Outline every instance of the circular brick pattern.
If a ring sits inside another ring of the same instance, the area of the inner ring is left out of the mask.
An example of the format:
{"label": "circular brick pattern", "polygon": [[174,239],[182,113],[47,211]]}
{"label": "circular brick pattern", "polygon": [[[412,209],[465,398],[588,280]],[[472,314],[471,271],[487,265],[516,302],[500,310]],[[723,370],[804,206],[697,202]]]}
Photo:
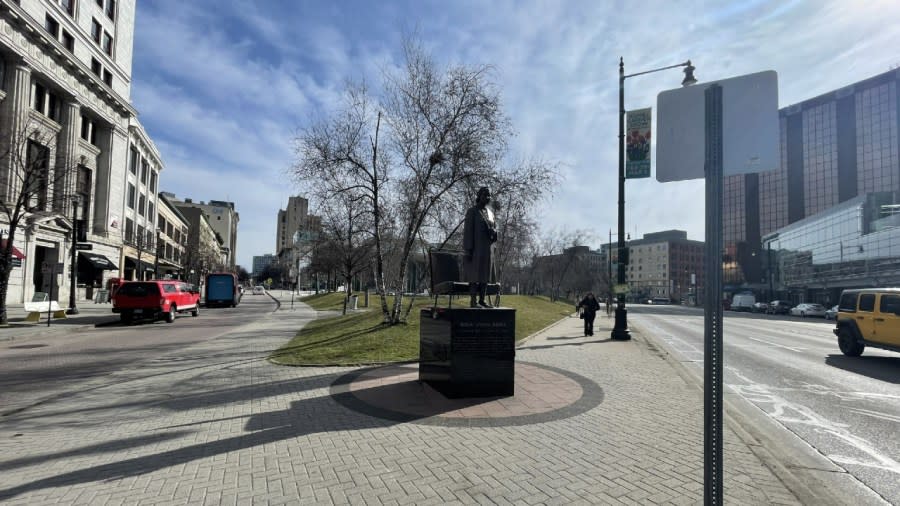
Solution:
{"label": "circular brick pattern", "polygon": [[332,386],[332,394],[337,401],[353,410],[388,420],[450,426],[501,426],[539,423],[580,414],[600,404],[603,399],[603,391],[597,384],[577,374],[548,366],[518,361],[515,366],[515,395],[511,397],[447,398],[426,383],[418,381],[418,364],[399,364],[365,369],[342,376]]}

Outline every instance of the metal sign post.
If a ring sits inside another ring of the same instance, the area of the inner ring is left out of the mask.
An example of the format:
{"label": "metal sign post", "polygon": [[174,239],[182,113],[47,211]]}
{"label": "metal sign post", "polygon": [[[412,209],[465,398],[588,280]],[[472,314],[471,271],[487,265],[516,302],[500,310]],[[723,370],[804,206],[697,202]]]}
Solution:
{"label": "metal sign post", "polygon": [[[723,217],[723,196],[724,176],[753,173],[776,168],[779,163],[777,95],[777,74],[773,71],[767,71],[659,93],[657,107],[657,179],[661,182],[705,178],[706,240],[703,291],[704,315],[704,504],[721,505],[723,501],[723,309],[722,303]],[[698,289],[692,274],[692,289]]]}
{"label": "metal sign post", "polygon": [[722,447],[723,407],[723,384],[722,375],[723,371],[722,292],[722,267],[721,262],[723,247],[722,211],[723,204],[722,127],[722,86],[712,85],[705,90],[705,185],[706,227],[705,231],[706,249],[705,275],[706,279],[704,339],[704,505],[722,505],[723,456]]}

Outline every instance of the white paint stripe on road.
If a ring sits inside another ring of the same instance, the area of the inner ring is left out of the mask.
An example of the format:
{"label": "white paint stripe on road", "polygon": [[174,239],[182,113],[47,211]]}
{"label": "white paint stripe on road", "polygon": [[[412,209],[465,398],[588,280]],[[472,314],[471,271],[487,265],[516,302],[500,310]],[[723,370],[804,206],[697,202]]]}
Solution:
{"label": "white paint stripe on road", "polygon": [[900,416],[898,416],[886,413],[875,411],[858,408],[850,408],[850,411],[860,414],[893,422],[900,423]]}
{"label": "white paint stripe on road", "polygon": [[773,346],[785,349],[796,352],[801,352],[806,350],[806,348],[799,348],[791,347],[779,344],[748,336],[747,338],[751,340],[767,344]]}
{"label": "white paint stripe on road", "polygon": [[[857,458],[825,452],[824,448],[818,447],[827,457],[837,464],[846,464],[863,466],[900,474],[900,463],[888,456],[881,453],[878,448],[867,440],[851,434],[848,430],[848,425],[830,420],[805,405],[792,402],[776,393],[777,388],[762,383],[754,382],[733,368],[728,369],[745,383],[729,385],[743,397],[764,410],[770,416],[778,420],[786,426],[790,424],[804,425],[815,431],[832,435],[857,452],[867,455],[869,459]],[[763,409],[764,405],[769,405],[771,409]]]}

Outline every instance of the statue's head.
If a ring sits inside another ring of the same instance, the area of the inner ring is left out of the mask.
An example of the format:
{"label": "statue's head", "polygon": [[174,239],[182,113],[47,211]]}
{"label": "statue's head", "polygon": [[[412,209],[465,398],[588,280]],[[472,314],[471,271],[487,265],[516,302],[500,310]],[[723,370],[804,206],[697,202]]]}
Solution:
{"label": "statue's head", "polygon": [[482,205],[486,205],[490,202],[491,198],[491,193],[488,187],[481,187],[478,191],[476,197],[476,203]]}

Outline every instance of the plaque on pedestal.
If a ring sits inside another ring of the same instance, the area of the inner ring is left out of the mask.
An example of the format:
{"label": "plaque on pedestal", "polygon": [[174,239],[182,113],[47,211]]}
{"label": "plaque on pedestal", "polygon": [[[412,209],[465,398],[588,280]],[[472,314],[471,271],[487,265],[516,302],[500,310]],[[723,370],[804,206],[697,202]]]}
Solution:
{"label": "plaque on pedestal", "polygon": [[419,378],[448,397],[467,397],[510,396],[514,394],[515,322],[515,308],[430,308],[420,311],[420,347]]}

